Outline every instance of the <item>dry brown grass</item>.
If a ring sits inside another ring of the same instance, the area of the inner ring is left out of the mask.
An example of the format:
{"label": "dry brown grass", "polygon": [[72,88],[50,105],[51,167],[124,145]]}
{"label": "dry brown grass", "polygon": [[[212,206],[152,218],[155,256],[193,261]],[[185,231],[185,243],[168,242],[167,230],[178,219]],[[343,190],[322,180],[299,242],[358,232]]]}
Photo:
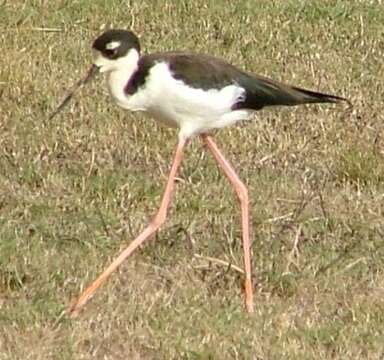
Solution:
{"label": "dry brown grass", "polygon": [[[382,1],[240,1],[236,2],[212,1],[26,1],[1,2],[0,116],[0,359],[352,359],[381,359],[384,353],[383,336],[384,155],[382,101],[383,97],[384,13]],[[109,99],[100,79],[84,90],[64,113],[50,123],[46,118],[68,86],[78,79],[90,62],[90,41],[107,27],[129,27],[141,35],[143,47],[149,51],[184,48],[218,55],[247,69],[292,83],[349,97],[355,105],[352,113],[328,105],[263,111],[245,127],[225,129],[216,138],[248,184],[252,198],[253,244],[256,302],[255,315],[245,315],[241,298],[241,276],[238,272],[195,256],[209,256],[242,266],[242,259],[236,202],[224,178],[197,141],[190,146],[182,171],[168,224],[156,238],[122,266],[75,321],[60,316],[64,308],[145,225],[159,202],[176,138],[176,132],[158,127],[151,119],[119,110]]]}

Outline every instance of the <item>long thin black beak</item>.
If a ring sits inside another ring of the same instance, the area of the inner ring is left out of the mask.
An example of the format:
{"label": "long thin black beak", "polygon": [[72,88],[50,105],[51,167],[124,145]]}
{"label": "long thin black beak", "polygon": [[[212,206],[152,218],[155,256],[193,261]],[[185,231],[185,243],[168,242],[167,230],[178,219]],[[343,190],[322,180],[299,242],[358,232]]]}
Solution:
{"label": "long thin black beak", "polygon": [[67,105],[78,89],[87,84],[99,71],[99,67],[94,64],[89,68],[89,69],[84,77],[74,84],[71,89],[60,104],[53,113],[49,116],[49,120],[50,120],[54,117]]}

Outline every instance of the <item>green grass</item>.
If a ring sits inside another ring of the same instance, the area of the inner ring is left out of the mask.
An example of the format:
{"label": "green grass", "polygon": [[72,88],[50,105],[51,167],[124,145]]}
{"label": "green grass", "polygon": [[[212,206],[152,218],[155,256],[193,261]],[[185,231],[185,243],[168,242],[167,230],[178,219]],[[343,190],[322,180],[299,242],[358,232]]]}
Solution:
{"label": "green grass", "polygon": [[[16,1],[0,4],[1,55],[0,60],[0,359],[373,359],[383,358],[384,317],[383,313],[384,271],[384,133],[382,109],[384,68],[384,8],[381,1],[195,1]],[[154,239],[129,259],[89,303],[76,321],[61,315],[70,302],[147,223],[158,205],[177,138],[175,131],[158,127],[151,118],[118,109],[107,95],[102,78],[83,89],[63,113],[50,122],[47,117],[69,87],[85,72],[91,61],[90,43],[99,33],[110,27],[132,28],[141,38],[143,48],[149,52],[170,49],[186,49],[214,54],[244,68],[286,82],[347,97],[354,103],[353,111],[325,105],[261,111],[248,125],[224,129],[215,137],[250,189],[252,207],[255,314],[249,316],[243,311],[241,274],[203,259],[213,257],[242,266],[242,254],[237,203],[225,179],[197,140],[189,146],[168,223]]]}

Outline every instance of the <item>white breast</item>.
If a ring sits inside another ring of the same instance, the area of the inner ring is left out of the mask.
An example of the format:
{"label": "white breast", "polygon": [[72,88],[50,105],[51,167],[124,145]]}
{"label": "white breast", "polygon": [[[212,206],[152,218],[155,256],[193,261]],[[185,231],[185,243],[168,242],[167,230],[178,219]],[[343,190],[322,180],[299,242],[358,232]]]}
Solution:
{"label": "white breast", "polygon": [[112,96],[119,106],[132,111],[147,111],[158,120],[169,126],[180,127],[180,136],[187,137],[216,128],[220,128],[249,117],[249,112],[245,110],[232,111],[231,107],[235,102],[244,97],[245,90],[236,84],[229,85],[219,90],[215,89],[205,90],[193,88],[187,85],[183,81],[174,79],[166,63],[160,62],[151,69],[144,85],[133,94],[128,96],[123,92],[129,78],[129,74],[123,74],[123,70],[110,73],[108,80],[109,89]]}

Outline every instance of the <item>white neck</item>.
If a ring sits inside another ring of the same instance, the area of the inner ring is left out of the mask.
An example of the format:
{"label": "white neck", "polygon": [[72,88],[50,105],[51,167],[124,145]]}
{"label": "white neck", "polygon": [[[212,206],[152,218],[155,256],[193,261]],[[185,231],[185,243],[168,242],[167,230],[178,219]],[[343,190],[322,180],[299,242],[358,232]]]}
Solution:
{"label": "white neck", "polygon": [[[138,63],[140,56],[136,49],[131,49],[126,56],[119,58],[115,60],[108,60],[104,58],[99,63],[103,63],[100,67],[100,72],[106,72],[108,75],[107,82],[109,91],[111,95],[117,103],[125,102],[123,101],[127,98],[124,92],[124,89],[132,75],[138,69]],[[95,65],[98,65],[97,61]]]}

